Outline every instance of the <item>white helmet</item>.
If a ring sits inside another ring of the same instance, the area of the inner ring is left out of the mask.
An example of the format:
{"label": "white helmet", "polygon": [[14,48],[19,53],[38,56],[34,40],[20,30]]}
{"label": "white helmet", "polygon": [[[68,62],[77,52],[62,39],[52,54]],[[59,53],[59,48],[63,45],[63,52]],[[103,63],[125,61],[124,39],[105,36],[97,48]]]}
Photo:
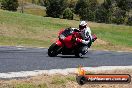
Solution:
{"label": "white helmet", "polygon": [[86,28],[87,24],[86,21],[81,21],[79,25],[79,28],[80,30]]}

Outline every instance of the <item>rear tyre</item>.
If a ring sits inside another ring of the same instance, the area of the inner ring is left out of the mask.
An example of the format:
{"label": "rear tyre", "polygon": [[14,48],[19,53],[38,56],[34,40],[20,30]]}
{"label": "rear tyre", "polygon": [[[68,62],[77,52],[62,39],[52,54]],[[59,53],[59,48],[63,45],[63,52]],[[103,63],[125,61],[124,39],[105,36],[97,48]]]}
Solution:
{"label": "rear tyre", "polygon": [[75,56],[78,58],[83,58],[83,57],[82,53],[77,52],[76,54],[75,52]]}
{"label": "rear tyre", "polygon": [[59,49],[60,48],[57,44],[56,46],[56,43],[54,43],[49,47],[48,51],[48,55],[51,57],[54,57],[58,55]]}
{"label": "rear tyre", "polygon": [[82,47],[81,46],[79,50],[75,50],[75,56],[78,58],[83,58],[83,54],[81,52]]}
{"label": "rear tyre", "polygon": [[82,46],[84,47],[80,47],[78,51],[77,49],[75,52],[75,56],[79,58],[83,58],[86,53],[88,52],[87,49],[89,47],[85,46]]}

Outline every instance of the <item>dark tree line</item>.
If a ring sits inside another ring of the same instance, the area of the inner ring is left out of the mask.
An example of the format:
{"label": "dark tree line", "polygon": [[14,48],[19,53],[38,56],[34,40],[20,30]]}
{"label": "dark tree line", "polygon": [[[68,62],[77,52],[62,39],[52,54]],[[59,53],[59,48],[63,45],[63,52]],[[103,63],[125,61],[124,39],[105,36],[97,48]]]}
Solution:
{"label": "dark tree line", "polygon": [[130,12],[132,9],[132,0],[104,0],[104,2],[100,4],[99,5],[98,0],[77,0],[77,1],[73,3],[69,3],[69,1],[72,2],[76,0],[48,0],[47,5],[46,3],[47,7],[47,16],[55,17],[59,18],[58,17],[62,18],[60,17],[67,19],[73,19],[73,14],[79,15],[79,16],[81,20],[85,20],[97,22],[104,23],[110,23],[123,24],[127,24],[132,25],[132,19],[131,12]]}
{"label": "dark tree line", "polygon": [[1,0],[1,8],[5,10],[13,11],[17,11],[18,5],[19,7],[18,0]]}

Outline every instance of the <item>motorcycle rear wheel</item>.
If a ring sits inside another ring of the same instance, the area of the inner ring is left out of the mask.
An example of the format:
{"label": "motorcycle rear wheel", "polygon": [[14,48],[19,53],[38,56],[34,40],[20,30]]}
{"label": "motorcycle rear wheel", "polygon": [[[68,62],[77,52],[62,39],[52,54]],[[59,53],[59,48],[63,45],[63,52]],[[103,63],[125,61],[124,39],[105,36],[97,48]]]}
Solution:
{"label": "motorcycle rear wheel", "polygon": [[78,58],[83,58],[84,56],[87,52],[85,54],[84,52],[87,47],[80,47],[78,51],[77,49],[75,52],[75,56]]}
{"label": "motorcycle rear wheel", "polygon": [[76,53],[75,52],[75,56],[78,58],[83,58],[84,54],[83,56],[82,53],[78,53],[80,52]]}
{"label": "motorcycle rear wheel", "polygon": [[60,48],[57,44],[56,46],[56,43],[54,43],[49,47],[48,51],[48,55],[51,57],[54,57],[58,55],[59,49]]}
{"label": "motorcycle rear wheel", "polygon": [[83,56],[81,52],[80,53],[80,49],[75,51],[75,56],[78,58],[83,58]]}

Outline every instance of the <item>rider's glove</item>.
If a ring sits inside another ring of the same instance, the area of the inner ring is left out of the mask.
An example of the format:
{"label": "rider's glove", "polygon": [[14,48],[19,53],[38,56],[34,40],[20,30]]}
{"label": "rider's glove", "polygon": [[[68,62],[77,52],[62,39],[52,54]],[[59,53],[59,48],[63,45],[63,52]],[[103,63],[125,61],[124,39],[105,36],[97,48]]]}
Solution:
{"label": "rider's glove", "polygon": [[82,39],[78,38],[76,38],[76,41],[80,43],[82,43]]}
{"label": "rider's glove", "polygon": [[90,41],[89,40],[87,41],[83,40],[79,38],[76,38],[76,40],[78,43],[82,43],[87,45]]}

